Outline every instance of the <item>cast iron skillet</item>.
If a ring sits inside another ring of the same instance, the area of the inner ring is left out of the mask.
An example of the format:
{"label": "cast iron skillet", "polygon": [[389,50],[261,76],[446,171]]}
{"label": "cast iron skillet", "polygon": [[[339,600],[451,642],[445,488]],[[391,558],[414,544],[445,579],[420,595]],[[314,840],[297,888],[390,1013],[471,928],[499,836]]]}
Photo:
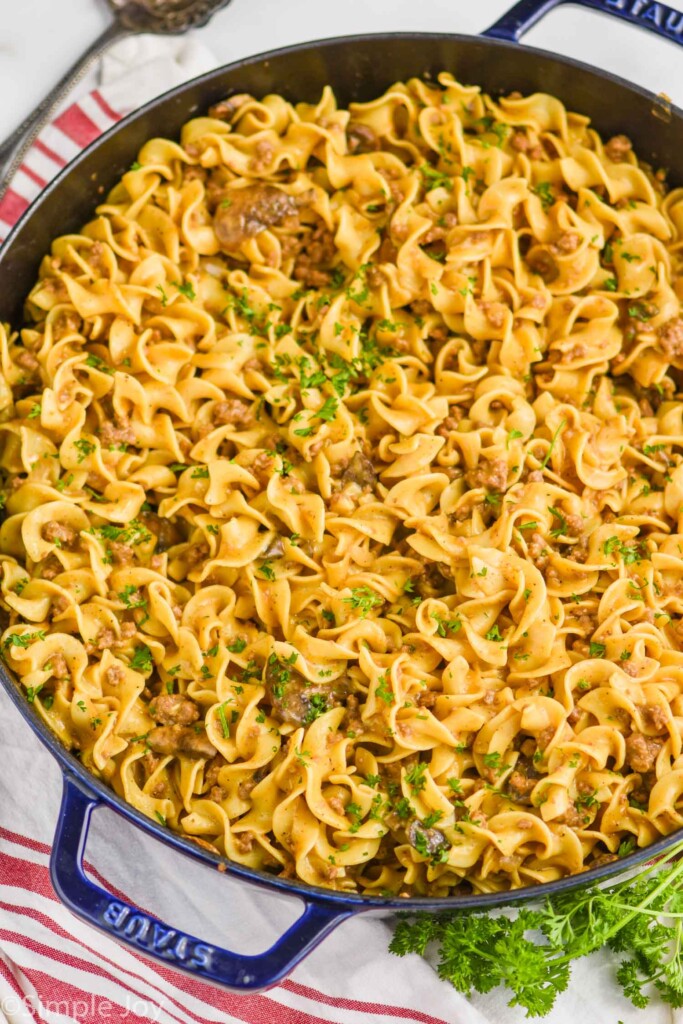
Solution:
{"label": "cast iron skillet", "polygon": [[[481,37],[427,34],[394,34],[347,37],[289,47],[222,67],[169,92],[124,119],[84,151],[35,201],[0,250],[0,320],[19,322],[24,298],[35,280],[41,258],[55,237],[78,229],[151,136],[176,136],[185,121],[230,93],[246,91],[258,96],[274,91],[294,100],[317,101],[324,84],[331,83],[341,103],[375,98],[395,81],[451,69],[462,82],[480,84],[488,93],[545,91],[559,97],[570,109],[588,114],[604,137],[623,132],[633,138],[638,154],[669,170],[672,184],[683,185],[683,113],[643,90],[579,62],[516,45],[523,32],[562,0],[523,0]],[[75,913],[116,939],[197,978],[242,992],[262,990],[278,982],[342,920],[360,911],[406,909],[406,900],[348,895],[274,877],[226,861],[160,826],[125,803],[67,752],[31,708],[6,670],[0,667],[0,680],[9,698],[62,767],[65,789],[50,862],[53,884],[62,901]],[[244,956],[209,945],[164,923],[103,890],[84,874],[82,861],[91,812],[103,803],[169,846],[215,868],[220,863],[229,875],[262,887],[297,896],[304,904],[303,914],[269,950],[256,956]],[[571,889],[621,871],[662,852],[679,838],[678,832],[616,863],[579,876],[516,891],[436,900],[411,899],[410,908],[433,911],[458,908],[490,908]],[[683,14],[650,0],[573,0],[588,8],[614,14],[683,45]]]}

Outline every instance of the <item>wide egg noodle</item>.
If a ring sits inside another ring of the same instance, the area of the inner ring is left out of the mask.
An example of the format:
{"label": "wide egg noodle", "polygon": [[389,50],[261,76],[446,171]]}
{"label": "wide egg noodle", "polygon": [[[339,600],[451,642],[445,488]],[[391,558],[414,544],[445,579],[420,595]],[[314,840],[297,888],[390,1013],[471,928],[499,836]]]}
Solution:
{"label": "wide egg noodle", "polygon": [[184,125],[179,142],[152,138],[82,231],[57,239],[44,259],[19,332],[0,326],[0,447],[5,513],[0,529],[0,601],[9,620],[0,647],[35,710],[90,770],[147,816],[240,864],[344,891],[408,896],[497,891],[567,877],[647,845],[683,824],[683,425],[679,391],[683,366],[683,192],[637,158],[623,135],[608,141],[548,94],[492,98],[444,73],[434,82],[397,83],[374,101],[341,109],[328,87],[317,104],[292,104],[279,96],[234,96]]}

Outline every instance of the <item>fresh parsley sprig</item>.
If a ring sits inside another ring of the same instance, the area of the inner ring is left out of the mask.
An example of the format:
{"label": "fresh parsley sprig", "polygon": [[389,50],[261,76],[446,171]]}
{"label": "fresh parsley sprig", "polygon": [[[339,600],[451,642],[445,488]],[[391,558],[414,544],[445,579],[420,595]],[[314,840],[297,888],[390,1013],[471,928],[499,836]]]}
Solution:
{"label": "fresh parsley sprig", "polygon": [[676,859],[683,853],[683,842],[654,864],[648,865],[635,876],[605,887],[598,885],[548,898],[539,909],[523,909],[493,916],[487,911],[461,911],[436,915],[421,914],[401,916],[389,949],[400,957],[411,952],[423,955],[434,945],[437,950],[437,973],[467,996],[474,990],[485,993],[502,984],[513,993],[509,1005],[524,1007],[529,1017],[543,1017],[550,1012],[558,995],[568,987],[572,960],[594,953],[606,945],[620,957],[615,977],[624,994],[637,1007],[645,1008],[654,995],[674,1007],[683,1007],[683,860]]}

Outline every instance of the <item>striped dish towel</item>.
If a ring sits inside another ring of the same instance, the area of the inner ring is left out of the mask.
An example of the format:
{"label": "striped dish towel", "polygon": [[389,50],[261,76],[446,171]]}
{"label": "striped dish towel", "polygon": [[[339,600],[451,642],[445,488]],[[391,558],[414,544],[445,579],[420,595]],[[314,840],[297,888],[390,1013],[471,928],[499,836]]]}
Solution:
{"label": "striped dish towel", "polygon": [[53,123],[43,129],[29,151],[0,203],[0,242],[4,240],[9,231],[49,181],[83,148],[122,117],[109,104],[99,89],[95,89],[77,103],[71,105],[55,118]]}
{"label": "striped dish towel", "polygon": [[[132,952],[81,922],[58,902],[49,880],[48,863],[61,794],[60,769],[0,690],[0,749],[3,758],[0,779],[0,1024],[237,1024],[523,1024],[524,1013],[507,1007],[507,996],[499,991],[467,1001],[438,980],[428,962],[414,956],[399,960],[386,951],[392,928],[385,920],[361,915],[344,923],[284,982],[266,994],[238,996],[205,985]],[[95,812],[88,847],[88,871],[107,889],[206,941],[250,954],[268,948],[301,911],[298,901],[250,888],[175,853],[106,809]],[[82,88],[79,100],[62,110],[33,146],[0,205],[0,241],[50,179],[79,151],[128,112],[164,90],[217,64],[211,55],[193,40],[171,41],[142,37],[118,44]],[[573,984],[544,1022],[554,1024],[683,1024],[682,1013],[655,1006],[639,1012],[621,999],[611,977],[613,969],[607,953],[575,965]],[[362,24],[349,24],[349,31],[362,30]]]}
{"label": "striped dish towel", "polygon": [[190,38],[171,41],[143,35],[122,41],[105,54],[99,66],[80,82],[78,102],[70,102],[40,134],[28,153],[0,204],[0,242],[48,182],[86,146],[128,113],[163,92],[216,66],[216,61],[206,48]]}

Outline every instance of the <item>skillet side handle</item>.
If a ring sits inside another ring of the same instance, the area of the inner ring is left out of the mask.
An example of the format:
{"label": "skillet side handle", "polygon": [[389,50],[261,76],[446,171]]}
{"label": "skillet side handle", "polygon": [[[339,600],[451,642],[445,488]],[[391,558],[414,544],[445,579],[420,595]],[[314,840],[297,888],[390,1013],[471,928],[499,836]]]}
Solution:
{"label": "skillet side handle", "polygon": [[519,42],[523,35],[549,12],[562,4],[571,3],[614,16],[638,26],[645,28],[661,37],[683,46],[683,12],[671,8],[662,3],[649,0],[519,0],[519,2],[489,28],[481,34],[485,37],[503,39],[509,41]]}
{"label": "skillet side handle", "polygon": [[354,911],[307,897],[303,913],[271,948],[258,955],[246,956],[213,946],[170,926],[127,902],[123,897],[115,897],[89,879],[83,871],[83,857],[91,815],[100,801],[69,773],[65,773],[63,795],[50,864],[52,882],[60,899],[72,912],[111,937],[169,967],[182,970],[198,979],[243,993],[263,990],[278,983],[329,933]]}

